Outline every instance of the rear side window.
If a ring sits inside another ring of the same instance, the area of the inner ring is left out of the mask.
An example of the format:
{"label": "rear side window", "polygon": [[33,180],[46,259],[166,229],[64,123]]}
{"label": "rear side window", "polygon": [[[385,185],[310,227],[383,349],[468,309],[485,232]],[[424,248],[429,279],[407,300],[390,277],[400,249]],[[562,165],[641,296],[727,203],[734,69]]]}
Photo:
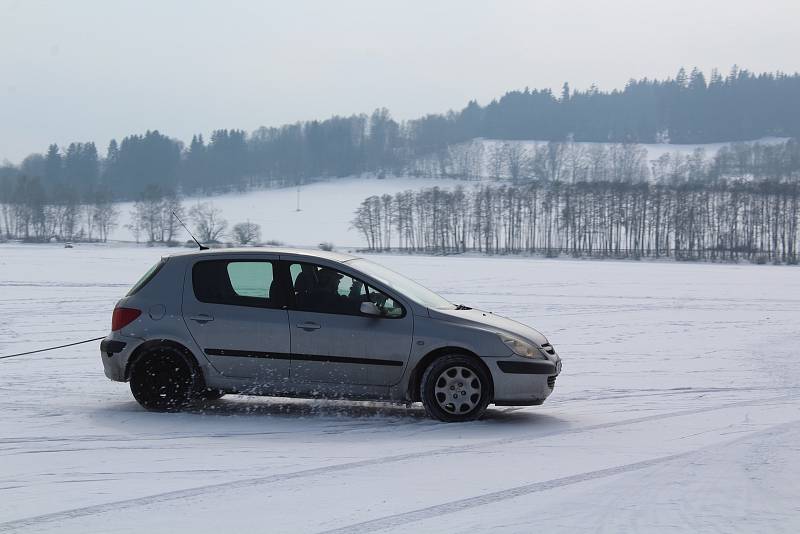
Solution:
{"label": "rear side window", "polygon": [[283,304],[282,293],[276,280],[273,262],[262,260],[237,261],[233,260],[211,260],[195,263],[192,272],[193,290],[198,301],[210,303],[245,306],[280,308]]}
{"label": "rear side window", "polygon": [[162,258],[159,262],[153,265],[136,283],[129,291],[126,296],[131,296],[138,292],[152,280],[164,265],[166,263],[166,259]]}

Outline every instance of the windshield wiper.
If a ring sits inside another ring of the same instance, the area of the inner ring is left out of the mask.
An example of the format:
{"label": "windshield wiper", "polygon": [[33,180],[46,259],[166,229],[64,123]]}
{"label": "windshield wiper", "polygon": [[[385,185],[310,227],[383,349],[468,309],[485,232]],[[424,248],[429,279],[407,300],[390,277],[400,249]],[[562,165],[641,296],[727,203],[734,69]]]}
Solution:
{"label": "windshield wiper", "polygon": [[461,304],[457,304],[455,309],[458,310],[471,310],[472,308]]}

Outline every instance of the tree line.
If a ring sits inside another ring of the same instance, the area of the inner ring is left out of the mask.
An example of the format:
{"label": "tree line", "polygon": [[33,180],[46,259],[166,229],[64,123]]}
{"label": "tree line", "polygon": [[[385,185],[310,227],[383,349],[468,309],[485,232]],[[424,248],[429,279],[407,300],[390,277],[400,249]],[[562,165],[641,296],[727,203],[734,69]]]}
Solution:
{"label": "tree line", "polygon": [[[0,182],[0,234],[0,242],[6,239],[17,239],[28,242],[68,241],[106,242],[111,232],[119,226],[120,208],[106,192],[98,192],[90,197],[78,198],[71,189],[56,190],[57,196],[48,198],[38,178],[19,177],[15,182]],[[150,185],[133,204],[130,215],[130,221],[125,227],[137,243],[176,245],[187,240],[188,236],[183,235],[180,220],[186,219],[192,231],[203,244],[217,244],[230,241],[240,245],[256,244],[262,239],[260,226],[247,220],[229,227],[220,210],[209,202],[197,202],[187,210],[181,198],[172,191],[162,189],[158,186]]]}
{"label": "tree line", "polygon": [[735,143],[721,147],[712,155],[707,154],[704,148],[698,147],[689,154],[666,152],[657,158],[650,159],[647,149],[643,145],[628,143],[591,144],[571,141],[539,143],[475,140],[450,146],[435,154],[417,159],[406,169],[409,175],[430,178],[446,178],[466,180],[505,179],[515,184],[535,180],[572,182],[585,181],[661,181],[712,180],[722,177],[774,178],[788,176],[800,169],[800,144],[793,138],[785,141],[766,143]]}
{"label": "tree line", "polygon": [[663,80],[644,79],[630,80],[622,90],[602,92],[593,87],[588,90],[572,92],[566,83],[559,96],[547,91],[526,91],[511,92],[484,108],[477,126],[481,136],[505,139],[532,139],[561,140],[570,134],[578,141],[701,143],[754,139],[765,136],[780,136],[795,137],[800,133],[800,75],[779,73],[755,74],[734,66],[726,76],[715,70],[708,77],[696,67],[689,73],[681,68],[674,78]]}
{"label": "tree line", "polygon": [[362,234],[370,251],[394,250],[448,254],[475,251],[492,254],[531,254],[612,257],[661,257],[689,260],[779,262],[798,263],[800,208],[800,147],[796,140],[773,146],[743,145],[720,151],[713,159],[667,154],[654,163],[653,175],[644,172],[646,167],[634,148],[621,148],[623,155],[616,154],[613,146],[603,154],[586,157],[578,167],[589,172],[576,176],[570,172],[576,155],[566,156],[570,145],[540,147],[541,157],[551,157],[544,167],[532,166],[515,182],[484,183],[470,188],[459,186],[451,190],[436,187],[364,199],[351,224]]}
{"label": "tree line", "polygon": [[28,241],[41,242],[53,239],[61,241],[81,240],[106,242],[110,234],[117,226],[119,211],[108,192],[103,190],[82,196],[77,195],[74,189],[65,185],[56,185],[49,196],[38,177],[19,176],[12,180],[0,180],[0,241],[13,238]]}
{"label": "tree line", "polygon": [[0,182],[13,182],[0,187],[16,187],[15,179],[38,179],[47,196],[56,198],[65,187],[82,200],[101,193],[115,200],[136,200],[151,186],[184,194],[207,193],[273,185],[292,185],[323,177],[343,177],[362,173],[385,174],[459,174],[458,169],[470,165],[476,154],[462,148],[476,138],[508,140],[581,141],[609,142],[627,145],[646,142],[689,143],[734,141],[771,136],[800,136],[800,74],[756,73],[734,67],[725,77],[715,71],[707,78],[700,70],[680,70],[674,78],[632,80],[621,90],[601,91],[595,87],[582,91],[572,91],[566,83],[559,95],[547,89],[512,91],[483,106],[472,100],[463,109],[397,122],[385,108],[372,113],[295,123],[277,127],[263,127],[251,133],[235,129],[216,129],[208,139],[198,133],[187,145],[156,130],[111,141],[101,155],[94,142],[76,142],[63,147],[51,144],[44,154],[31,154],[18,165],[0,165]]}

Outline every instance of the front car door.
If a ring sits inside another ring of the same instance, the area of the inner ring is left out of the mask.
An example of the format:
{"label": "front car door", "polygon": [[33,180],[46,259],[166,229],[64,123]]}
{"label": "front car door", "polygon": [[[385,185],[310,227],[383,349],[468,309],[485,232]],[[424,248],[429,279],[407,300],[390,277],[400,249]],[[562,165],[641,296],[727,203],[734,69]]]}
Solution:
{"label": "front car door", "polygon": [[[289,323],[291,332],[292,382],[302,383],[314,382],[385,386],[396,384],[401,379],[410,354],[413,331],[413,315],[400,302],[354,277],[327,266],[300,261],[284,261],[289,273],[290,295]],[[360,313],[360,303],[373,301],[383,311],[381,316],[371,316]]]}
{"label": "front car door", "polygon": [[183,314],[185,322],[192,336],[216,369],[224,376],[248,379],[256,385],[288,379],[290,370],[290,335],[285,301],[286,293],[278,275],[278,258],[254,256],[219,259],[200,259],[190,266],[185,279]]}

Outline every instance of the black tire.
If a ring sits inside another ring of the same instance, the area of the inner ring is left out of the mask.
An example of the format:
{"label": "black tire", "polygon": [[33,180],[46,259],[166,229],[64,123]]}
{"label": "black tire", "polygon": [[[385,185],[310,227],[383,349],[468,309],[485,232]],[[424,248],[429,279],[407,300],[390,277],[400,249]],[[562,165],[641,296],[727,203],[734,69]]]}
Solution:
{"label": "black tire", "polygon": [[426,412],[429,416],[444,422],[463,422],[479,419],[484,413],[493,395],[493,387],[491,378],[485,368],[475,357],[461,354],[454,354],[440,357],[433,361],[424,372],[420,385],[420,396]]}
{"label": "black tire", "polygon": [[195,396],[198,399],[208,401],[218,400],[224,396],[226,392],[216,389],[206,388],[196,393]]}
{"label": "black tire", "polygon": [[130,388],[134,397],[141,406],[150,411],[163,412],[172,412],[179,411],[188,406],[192,398],[200,375],[184,353],[167,345],[148,349],[135,360],[130,375]]}

